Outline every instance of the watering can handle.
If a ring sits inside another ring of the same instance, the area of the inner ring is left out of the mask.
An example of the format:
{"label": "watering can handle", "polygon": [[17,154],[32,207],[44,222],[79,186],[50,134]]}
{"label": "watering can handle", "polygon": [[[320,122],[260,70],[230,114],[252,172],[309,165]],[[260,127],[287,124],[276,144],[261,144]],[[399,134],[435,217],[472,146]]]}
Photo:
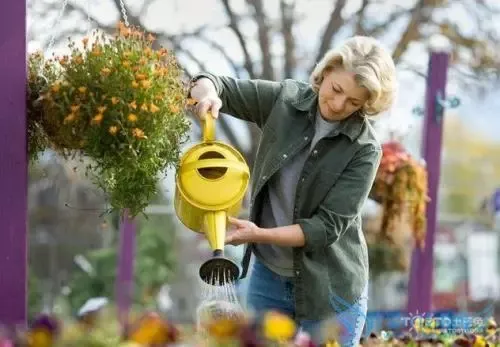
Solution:
{"label": "watering can handle", "polygon": [[203,141],[206,142],[210,142],[215,140],[215,119],[209,111],[205,115],[203,122]]}
{"label": "watering can handle", "polygon": [[204,160],[199,160],[183,164],[180,169],[185,172],[204,168],[208,168],[219,167],[228,168],[234,169],[243,173],[244,174],[249,175],[249,169],[247,165],[243,163],[234,161],[229,161],[226,159],[202,159]]}

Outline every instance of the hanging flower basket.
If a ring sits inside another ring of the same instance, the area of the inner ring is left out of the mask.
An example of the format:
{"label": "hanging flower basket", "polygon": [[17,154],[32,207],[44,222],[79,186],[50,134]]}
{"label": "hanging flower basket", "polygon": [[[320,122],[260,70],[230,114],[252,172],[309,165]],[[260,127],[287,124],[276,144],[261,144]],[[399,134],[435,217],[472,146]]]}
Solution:
{"label": "hanging flower basket", "polygon": [[104,34],[93,33],[92,37],[86,37],[79,45],[70,39],[68,55],[55,57],[50,69],[57,71],[56,78],[40,91],[43,110],[39,122],[53,149],[64,155],[82,155],[92,160],[86,171],[108,195],[112,209],[128,208],[132,217],[142,212],[156,193],[158,176],[171,166],[177,166],[181,145],[187,137],[189,122],[184,113],[187,102],[186,84],[182,81],[181,70],[172,54],[165,49],[153,50],[154,37],[120,23],[117,34],[110,39]]}
{"label": "hanging flower basket", "polygon": [[41,52],[37,52],[29,55],[27,60],[28,66],[26,107],[27,117],[28,157],[30,162],[36,161],[40,153],[47,149],[50,145],[49,140],[41,124],[43,116],[43,105],[41,96],[57,78],[57,71],[51,59],[45,63]]}
{"label": "hanging flower basket", "polygon": [[414,159],[403,147],[399,142],[388,142],[383,145],[383,155],[379,169],[376,176],[375,182],[370,195],[375,200],[382,204],[383,208],[383,214],[381,228],[381,234],[386,240],[391,240],[394,234],[398,232],[401,222],[406,222],[410,224],[417,247],[423,247],[425,238],[426,210],[426,204],[428,200],[427,189],[427,172],[423,164]]}

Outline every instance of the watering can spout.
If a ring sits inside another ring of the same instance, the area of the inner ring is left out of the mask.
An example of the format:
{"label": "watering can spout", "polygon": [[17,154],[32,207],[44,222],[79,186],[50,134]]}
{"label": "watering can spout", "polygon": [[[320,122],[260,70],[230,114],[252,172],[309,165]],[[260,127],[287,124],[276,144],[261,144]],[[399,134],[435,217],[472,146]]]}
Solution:
{"label": "watering can spout", "polygon": [[224,250],[226,227],[226,211],[222,210],[217,211],[212,211],[205,213],[204,218],[204,232],[207,239],[212,250]]}

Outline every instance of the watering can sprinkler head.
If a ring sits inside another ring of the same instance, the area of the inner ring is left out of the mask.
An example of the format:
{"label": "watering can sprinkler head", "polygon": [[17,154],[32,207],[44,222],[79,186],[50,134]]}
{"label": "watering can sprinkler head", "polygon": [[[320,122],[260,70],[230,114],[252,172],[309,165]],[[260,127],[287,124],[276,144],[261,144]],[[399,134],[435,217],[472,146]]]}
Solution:
{"label": "watering can sprinkler head", "polygon": [[239,275],[239,268],[234,262],[229,259],[225,257],[222,250],[216,249],[213,253],[213,258],[209,259],[202,264],[199,270],[199,274],[201,279],[208,284],[216,286],[222,286],[228,283],[234,282],[238,279]]}

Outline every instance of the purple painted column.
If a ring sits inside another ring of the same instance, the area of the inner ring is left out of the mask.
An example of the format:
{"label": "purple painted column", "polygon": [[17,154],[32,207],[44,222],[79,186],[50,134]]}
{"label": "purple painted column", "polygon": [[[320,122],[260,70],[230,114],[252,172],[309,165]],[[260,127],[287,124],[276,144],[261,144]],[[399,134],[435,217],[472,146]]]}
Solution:
{"label": "purple painted column", "polygon": [[127,321],[129,312],[131,305],[133,292],[134,278],[134,262],[135,254],[136,232],[136,226],[133,219],[129,218],[127,210],[125,210],[120,221],[120,243],[118,269],[117,279],[115,285],[118,314],[122,327]]}
{"label": "purple painted column", "polygon": [[26,0],[3,0],[0,12],[0,75],[2,79],[0,86],[0,235],[0,324],[9,326],[26,323],[27,305],[26,300],[27,278],[27,158],[26,131],[26,38],[25,28],[26,22]]}
{"label": "purple painted column", "polygon": [[436,99],[440,92],[444,99],[449,58],[449,54],[444,52],[433,52],[430,57],[428,70],[423,137],[422,154],[427,166],[428,174],[428,192],[430,200],[426,207],[427,223],[427,230],[424,250],[415,249],[413,253],[409,283],[408,302],[407,308],[409,312],[415,314],[417,310],[421,313],[430,312],[432,308],[433,277],[434,261],[433,251],[437,224],[438,194],[440,175],[443,116],[443,112],[436,108]]}

